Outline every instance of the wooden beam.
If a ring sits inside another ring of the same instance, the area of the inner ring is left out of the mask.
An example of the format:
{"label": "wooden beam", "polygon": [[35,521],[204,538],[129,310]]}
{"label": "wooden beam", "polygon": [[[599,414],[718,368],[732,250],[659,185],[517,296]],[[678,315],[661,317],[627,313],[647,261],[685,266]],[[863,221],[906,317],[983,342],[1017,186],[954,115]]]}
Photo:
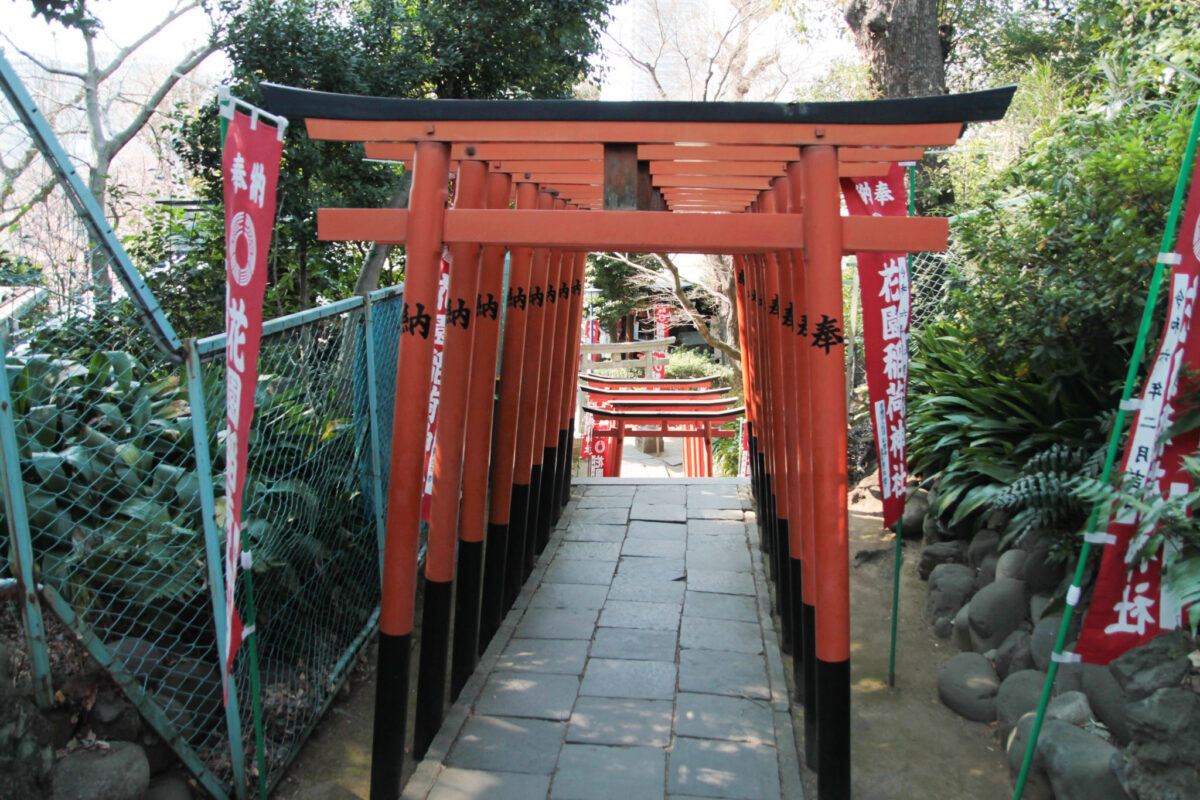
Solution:
{"label": "wooden beam", "polygon": [[856,252],[939,252],[948,249],[949,220],[941,217],[894,217],[842,216],[841,220],[842,228],[842,248],[844,255]]}
{"label": "wooden beam", "polygon": [[650,173],[657,175],[706,175],[774,176],[784,174],[785,162],[755,161],[650,161]]}
{"label": "wooden beam", "polygon": [[839,160],[843,162],[882,162],[915,161],[922,159],[924,155],[924,148],[890,148],[886,147],[870,148],[844,148],[839,148],[838,155]]}
{"label": "wooden beam", "polygon": [[[962,123],[892,124],[840,124],[685,122],[509,121],[373,121],[308,118],[306,122],[309,136],[315,139],[346,141],[391,141],[404,142],[437,141],[455,144],[494,142],[532,143],[655,143],[670,144],[682,142],[735,145],[802,145],[821,144],[839,146],[947,146],[956,142],[963,127]],[[481,148],[473,155],[467,153],[465,157],[487,159]]]}
{"label": "wooden beam", "polygon": [[[584,211],[580,212],[453,209],[445,211],[444,242],[468,242],[491,245],[562,248],[572,250],[612,250],[636,252],[723,253],[767,252],[802,247],[801,214],[718,214],[634,211]],[[948,222],[945,218],[863,217],[841,217],[843,252],[914,252],[946,250],[948,240]],[[328,241],[371,241],[402,245],[407,235],[408,211],[392,209],[320,209],[318,216],[318,237]]]}
{"label": "wooden beam", "polygon": [[680,161],[727,161],[732,160],[755,161],[778,161],[787,162],[799,160],[799,148],[783,146],[723,145],[704,145],[700,146],[669,144],[644,144],[639,146],[639,158],[653,161],[657,160]]}

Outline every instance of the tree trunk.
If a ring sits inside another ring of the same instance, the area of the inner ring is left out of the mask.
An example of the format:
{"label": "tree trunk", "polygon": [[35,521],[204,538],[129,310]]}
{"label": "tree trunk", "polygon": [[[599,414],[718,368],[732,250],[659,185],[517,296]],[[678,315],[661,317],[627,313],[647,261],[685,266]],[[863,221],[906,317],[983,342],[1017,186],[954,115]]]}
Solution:
{"label": "tree trunk", "polygon": [[[849,0],[845,8],[845,18],[854,35],[857,48],[869,68],[872,88],[882,98],[891,99],[945,94],[945,47],[939,27],[938,0]],[[939,156],[928,154],[918,166],[915,185],[916,206],[919,213],[926,213],[953,202],[953,192],[949,188],[936,193],[930,190],[933,175],[943,163]]]}
{"label": "tree trunk", "polygon": [[938,0],[849,0],[845,8],[845,18],[854,35],[857,48],[868,65],[873,89],[883,98],[900,98],[944,94],[946,90],[943,49],[938,23]]}

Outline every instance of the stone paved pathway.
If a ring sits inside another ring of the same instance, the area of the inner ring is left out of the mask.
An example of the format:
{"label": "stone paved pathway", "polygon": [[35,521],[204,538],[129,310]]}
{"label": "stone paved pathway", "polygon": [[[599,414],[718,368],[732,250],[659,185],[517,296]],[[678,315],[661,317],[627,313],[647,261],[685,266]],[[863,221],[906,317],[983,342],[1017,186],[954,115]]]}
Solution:
{"label": "stone paved pathway", "polygon": [[803,797],[781,660],[772,623],[747,482],[728,479],[641,479],[577,480],[573,498],[534,573],[402,796],[432,800],[647,800],[703,798],[777,800]]}

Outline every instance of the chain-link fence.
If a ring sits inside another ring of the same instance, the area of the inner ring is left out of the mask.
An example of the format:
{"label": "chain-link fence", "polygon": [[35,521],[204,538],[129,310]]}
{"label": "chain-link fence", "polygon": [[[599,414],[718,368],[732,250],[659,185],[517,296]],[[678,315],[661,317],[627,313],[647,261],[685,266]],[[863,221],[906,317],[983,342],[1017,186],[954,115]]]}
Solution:
{"label": "chain-link fence", "polygon": [[938,317],[943,311],[955,278],[961,275],[962,260],[953,250],[943,252],[925,252],[913,254],[910,260],[910,285],[911,297],[910,328],[914,333]]}
{"label": "chain-link fence", "polygon": [[253,693],[247,646],[239,650],[230,705],[224,705],[216,633],[223,620],[224,335],[184,344],[178,340],[46,126],[0,57],[0,77],[19,125],[3,129],[0,158],[28,151],[45,162],[42,174],[54,176],[43,213],[23,215],[0,243],[0,312],[6,368],[0,376],[0,458],[5,492],[2,576],[42,591],[22,591],[37,699],[44,707],[54,703],[41,614],[46,606],[60,617],[212,796],[248,796],[258,783],[253,719],[261,712],[267,785],[277,782],[354,664],[378,619],[382,533],[401,295],[391,288],[265,323],[244,504],[243,547],[252,553],[259,693]]}

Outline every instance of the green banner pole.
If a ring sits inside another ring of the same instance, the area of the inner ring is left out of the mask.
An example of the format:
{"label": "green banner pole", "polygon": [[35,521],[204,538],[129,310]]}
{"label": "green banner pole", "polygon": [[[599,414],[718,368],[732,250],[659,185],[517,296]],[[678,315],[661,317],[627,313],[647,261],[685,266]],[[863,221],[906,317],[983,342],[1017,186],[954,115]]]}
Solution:
{"label": "green banner pole", "polygon": [[[267,770],[257,640],[255,604],[254,600],[252,568],[246,567],[243,572],[244,578],[246,609],[246,629],[249,633],[244,638],[249,653],[252,713],[255,736],[255,743],[257,770],[257,782],[261,800],[268,800]],[[225,86],[219,94],[220,118],[220,138],[222,153],[224,149],[230,119],[233,113],[233,101]],[[243,551],[243,558],[252,560],[251,553]],[[231,742],[231,748],[239,743]],[[232,671],[229,680],[232,682]]]}
{"label": "green banner pole", "polygon": [[[902,518],[895,523],[895,539],[896,543],[894,556],[893,585],[888,681],[888,687],[895,687],[895,665],[897,640],[900,574],[903,550],[902,537]],[[910,217],[915,216],[915,176],[916,162],[900,162],[907,168],[909,189],[908,194],[908,212]],[[909,282],[909,313],[912,314],[912,253],[907,253],[906,257]]]}
{"label": "green banner pole", "polygon": [[[1105,483],[1109,480],[1125,426],[1126,417],[1125,406],[1132,397],[1139,367],[1141,363],[1164,273],[1164,255],[1173,252],[1181,208],[1196,155],[1197,140],[1200,135],[1200,97],[1197,104],[1175,187],[1169,212],[1138,332],[1108,446],[1100,480]],[[1025,786],[1064,647],[1076,602],[1080,593],[1091,545],[1085,540],[1080,551],[1062,620],[1057,635],[1052,656],[1012,799],[1020,800]],[[1105,503],[1101,502],[1094,505],[1085,530],[1094,530]]]}

